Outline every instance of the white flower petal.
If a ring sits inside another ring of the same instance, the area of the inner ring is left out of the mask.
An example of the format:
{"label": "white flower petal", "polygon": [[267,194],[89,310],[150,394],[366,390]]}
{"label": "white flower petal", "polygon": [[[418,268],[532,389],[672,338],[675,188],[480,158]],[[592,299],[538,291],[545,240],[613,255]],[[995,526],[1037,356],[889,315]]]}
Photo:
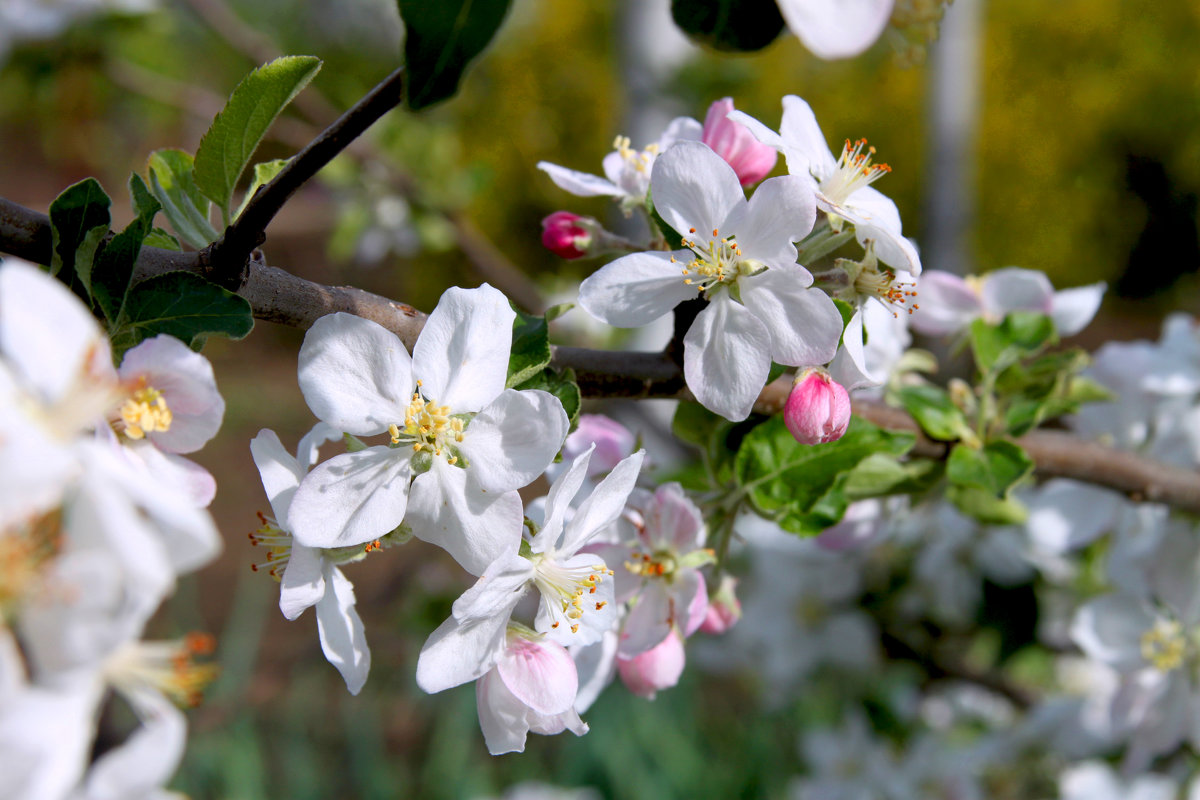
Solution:
{"label": "white flower petal", "polygon": [[647,325],[669,312],[678,304],[697,296],[696,288],[684,283],[683,266],[695,256],[689,249],[671,252],[648,252],[631,254],[614,260],[584,280],[579,287],[579,302],[582,308],[598,320],[617,327],[638,327]]}
{"label": "white flower petal", "polygon": [[812,277],[805,269],[796,265],[784,265],[740,280],[741,296],[746,308],[765,328],[771,340],[769,357],[776,362],[791,366],[809,366],[827,363],[835,356],[842,331],[842,317],[833,301],[823,291],[806,288]]}
{"label": "white flower petal", "polygon": [[325,570],[326,563],[319,550],[301,545],[293,541],[287,565],[281,578],[280,595],[280,609],[286,619],[293,620],[300,616],[306,609],[318,603],[327,593]]}
{"label": "white flower petal", "polygon": [[597,533],[615,521],[623,511],[628,497],[636,482],[645,454],[645,450],[639,450],[623,460],[607,475],[578,508],[566,526],[562,539],[557,548],[560,552],[573,554],[583,547]]}
{"label": "white flower petal", "polygon": [[507,620],[516,604],[524,594],[534,574],[534,567],[531,561],[513,551],[503,555],[490,564],[479,579],[456,600],[452,608],[453,617],[465,625],[500,616]]}
{"label": "white flower petal", "polygon": [[1047,277],[1041,272],[1019,268],[1003,268],[990,273],[984,277],[980,295],[985,315],[997,321],[1012,311],[1032,311],[1050,314],[1053,307],[1054,290]]}
{"label": "white flower petal", "polygon": [[533,537],[531,544],[534,553],[540,553],[556,547],[570,512],[570,506],[587,475],[591,456],[595,448],[594,443],[571,462],[567,470],[554,481],[547,495],[544,499],[543,522],[537,535]]}
{"label": "white flower petal", "polygon": [[740,421],[748,416],[759,393],[764,385],[770,369],[771,334],[763,323],[725,292],[720,292],[697,317],[685,337],[684,373],[687,385],[702,405],[732,421]]}
{"label": "white flower petal", "polygon": [[778,0],[780,11],[790,29],[814,55],[827,60],[848,58],[862,53],[877,40],[887,24],[892,12],[893,0]]}
{"label": "white flower petal", "polygon": [[573,707],[578,688],[578,679],[575,664],[565,648],[552,641],[533,642],[519,637],[512,637],[505,651],[497,661],[495,669],[509,691],[528,708],[541,715],[558,715]]}
{"label": "white flower petal", "polygon": [[863,314],[861,309],[856,311],[847,324],[843,335],[842,344],[829,367],[831,377],[848,391],[864,386],[877,385],[882,382],[870,373],[867,366],[863,341]]}
{"label": "white flower petal", "polygon": [[476,685],[477,711],[481,730],[490,755],[499,755],[511,752],[523,752],[530,727],[527,717],[531,714],[529,708],[511,693],[496,671],[491,671],[480,679]]}
{"label": "white flower petal", "polygon": [[452,616],[430,635],[419,655],[416,673],[416,680],[421,689],[431,694],[478,679],[489,671],[504,650],[508,615],[498,615],[468,624],[461,623]]}
{"label": "white flower petal", "polygon": [[735,110],[728,114],[726,118],[744,126],[762,143],[781,151],[785,145],[782,137],[763,123],[742,111]]}
{"label": "white flower petal", "polygon": [[125,742],[106,752],[91,766],[85,780],[84,797],[88,800],[125,800],[148,797],[156,790],[162,788],[174,775],[185,750],[187,728],[185,716],[163,696],[155,692],[143,690],[127,696],[142,723]]}
{"label": "white flower petal", "polygon": [[618,647],[618,658],[629,659],[648,651],[659,645],[670,634],[671,628],[669,620],[671,615],[670,596],[660,581],[649,582],[639,594],[637,602],[631,609],[623,624]]}
{"label": "white flower petal", "polygon": [[466,470],[447,464],[442,458],[434,458],[430,470],[414,479],[405,520],[418,538],[443,548],[465,569],[473,575],[480,575],[496,558],[517,548],[521,537],[523,516],[521,499],[515,491],[485,492],[472,482]]}
{"label": "white flower petal", "polygon": [[322,463],[306,476],[294,495],[285,524],[298,542],[309,547],[328,548],[362,544],[386,535],[402,521],[407,506],[411,471],[409,453],[404,450],[380,446],[353,453],[342,454]]}
{"label": "white flower petal", "polygon": [[1106,283],[1098,283],[1057,292],[1053,295],[1051,315],[1060,336],[1069,336],[1077,334],[1091,322],[1098,310],[1106,289]]}
{"label": "white flower petal", "polygon": [[259,471],[262,482],[276,520],[282,522],[286,521],[289,506],[297,488],[306,474],[296,460],[284,447],[275,432],[269,429],[263,429],[251,442],[250,446],[253,459]]}
{"label": "white flower petal", "polygon": [[307,333],[299,355],[298,377],[301,390],[309,407],[318,418],[341,431],[357,435],[375,435],[387,430],[389,425],[403,422],[414,385],[410,357],[399,338],[376,323],[353,315],[339,312],[319,319]]}
{"label": "white flower petal", "polygon": [[568,432],[569,422],[560,400],[544,391],[507,389],[501,393],[470,422],[459,449],[468,460],[468,469],[481,488],[488,492],[502,492],[517,489],[527,485],[541,475],[557,454]]}
{"label": "white flower petal", "polygon": [[1129,595],[1110,594],[1102,596],[1087,603],[1078,610],[1070,629],[1071,637],[1086,655],[1120,671],[1129,671],[1144,665],[1141,653],[1141,638],[1154,624],[1155,618],[1141,601]]}
{"label": "white flower petal", "polygon": [[324,422],[318,422],[309,432],[302,437],[297,447],[296,460],[303,474],[317,462],[319,448],[326,443],[343,439],[341,431]]}
{"label": "white flower petal", "polygon": [[682,116],[673,119],[668,125],[658,142],[660,152],[664,152],[677,142],[684,141],[699,141],[703,134],[703,125],[697,120],[690,117]]}
{"label": "white flower petal", "polygon": [[337,567],[329,566],[326,576],[327,590],[316,606],[320,644],[327,660],[338,669],[345,681],[349,692],[353,695],[357,695],[367,679],[370,667],[371,657],[363,625],[355,608],[355,597],[352,584]]}
{"label": "white flower petal", "polygon": [[766,179],[755,191],[748,203],[736,205],[721,227],[721,235],[734,235],[743,257],[760,261],[772,267],[794,264],[796,257],[796,249],[793,242],[802,240],[811,230],[816,217],[816,199],[809,180],[790,175]]}
{"label": "white flower petal", "polygon": [[180,340],[164,333],[139,344],[125,353],[118,375],[127,385],[137,385],[140,378],[145,380],[145,385],[162,392],[173,418],[167,431],[151,431],[147,437],[162,450],[173,453],[189,453],[201,449],[220,429],[225,409],[225,403],[217,388],[211,363],[202,355],[193,351]]}
{"label": "white flower petal", "polygon": [[837,160],[831,151],[816,119],[815,114],[807,102],[795,95],[787,95],[782,100],[783,109],[780,133],[790,174],[812,177],[820,181],[829,176],[836,168]]}
{"label": "white flower petal", "polygon": [[665,221],[686,238],[691,234],[702,240],[708,237],[713,229],[723,224],[737,205],[745,203],[745,197],[736,173],[722,158],[702,143],[685,141],[675,145],[657,158],[651,176],[652,198],[656,209]]}
{"label": "white flower petal", "polygon": [[983,306],[979,296],[963,278],[945,271],[933,270],[922,274],[917,283],[920,309],[911,315],[910,326],[920,333],[933,336],[949,335],[961,330],[983,314]]}
{"label": "white flower petal", "polygon": [[621,196],[625,193],[611,181],[589,174],[570,169],[543,161],[537,164],[537,168],[545,172],[558,187],[576,196],[586,197],[595,196]]}
{"label": "white flower petal", "polygon": [[486,284],[475,289],[452,287],[445,292],[423,328],[413,351],[413,369],[421,384],[421,393],[430,400],[450,407],[453,413],[477,412],[504,389],[511,346],[511,334],[515,313],[502,293]]}

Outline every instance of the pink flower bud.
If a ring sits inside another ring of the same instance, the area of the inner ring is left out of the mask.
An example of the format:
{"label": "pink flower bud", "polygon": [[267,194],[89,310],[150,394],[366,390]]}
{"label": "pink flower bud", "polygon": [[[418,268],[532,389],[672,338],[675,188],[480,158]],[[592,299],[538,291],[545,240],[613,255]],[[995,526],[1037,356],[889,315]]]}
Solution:
{"label": "pink flower bud", "polygon": [[748,186],[761,180],[774,168],[778,155],[775,149],[758,141],[744,125],[726,118],[734,109],[732,98],[724,98],[713,103],[708,110],[703,128],[701,140],[719,155],[734,169],[742,186]]}
{"label": "pink flower bud", "polygon": [[851,403],[846,390],[823,371],[809,370],[799,375],[786,402],[783,414],[786,426],[799,443],[806,444],[819,444],[837,440],[846,432],[851,416]]}
{"label": "pink flower bud", "polygon": [[733,576],[725,574],[716,593],[711,597],[706,616],[700,628],[703,633],[714,635],[722,634],[729,630],[742,616],[742,610],[740,602],[736,597],[735,590],[737,581]]}
{"label": "pink flower bud", "polygon": [[670,688],[676,685],[682,673],[686,658],[682,638],[673,628],[663,641],[653,648],[628,659],[618,657],[617,666],[622,681],[632,693],[653,700],[658,690]]}
{"label": "pink flower bud", "polygon": [[588,255],[588,249],[592,241],[592,235],[586,226],[590,219],[565,211],[556,211],[542,220],[543,231],[542,236],[542,244],[552,252],[565,259],[576,259]]}

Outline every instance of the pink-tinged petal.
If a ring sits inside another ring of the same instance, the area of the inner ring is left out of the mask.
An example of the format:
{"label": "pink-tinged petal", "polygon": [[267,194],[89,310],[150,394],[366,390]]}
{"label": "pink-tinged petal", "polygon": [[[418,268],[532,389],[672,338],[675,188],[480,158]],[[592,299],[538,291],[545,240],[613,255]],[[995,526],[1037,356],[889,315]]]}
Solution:
{"label": "pink-tinged petal", "polygon": [[789,28],[814,55],[829,60],[853,57],[868,49],[879,37],[891,17],[893,0],[778,0],[780,10]]}
{"label": "pink-tinged petal", "polygon": [[655,208],[665,221],[686,238],[692,235],[704,240],[713,230],[723,224],[736,206],[746,201],[738,178],[732,168],[706,145],[700,142],[679,142],[656,159],[651,178],[652,196]]}
{"label": "pink-tinged petal", "polygon": [[822,291],[808,288],[811,276],[806,269],[795,265],[771,268],[760,274],[741,279],[739,285],[747,316],[758,319],[770,338],[769,359],[789,366],[809,366],[827,363],[835,356],[843,328],[842,317],[830,297]]}
{"label": "pink-tinged petal", "polygon": [[1091,322],[1099,308],[1106,289],[1106,283],[1097,283],[1092,285],[1059,291],[1054,294],[1052,304],[1051,315],[1060,336],[1071,336],[1080,332]]}
{"label": "pink-tinged petal", "polygon": [[978,294],[963,278],[948,272],[935,270],[923,273],[917,283],[920,309],[910,316],[910,324],[913,329],[926,335],[937,336],[953,334],[963,329],[983,314],[983,304]]}
{"label": "pink-tinged petal", "polygon": [[643,508],[644,526],[644,541],[651,551],[668,549],[684,553],[690,552],[704,545],[705,531],[703,516],[699,508],[684,492],[678,482],[661,485],[654,493],[653,500]]}
{"label": "pink-tinged petal", "polygon": [[260,477],[275,517],[277,521],[286,521],[288,509],[297,488],[306,474],[296,460],[285,448],[274,431],[264,428],[251,442],[250,446],[253,459],[260,473]]}
{"label": "pink-tinged petal", "polygon": [[452,617],[448,619],[431,634],[420,652],[416,672],[417,685],[424,691],[431,694],[478,679],[492,669],[505,647],[505,633],[508,622],[508,615],[498,615],[467,624],[461,623]]}
{"label": "pink-tinged petal", "polygon": [[327,660],[337,669],[345,681],[348,691],[353,695],[357,695],[367,679],[371,661],[371,656],[365,635],[364,627],[355,608],[355,597],[352,584],[337,567],[330,567],[326,576],[328,589],[316,606],[320,644]]}
{"label": "pink-tinged petal", "polygon": [[752,132],[743,125],[728,117],[734,110],[733,100],[727,97],[716,101],[710,105],[703,127],[701,141],[712,149],[733,168],[743,186],[751,185],[760,181],[774,168],[778,155],[773,147],[760,143]]}
{"label": "pink-tinged petal", "polygon": [[733,110],[728,115],[729,120],[741,125],[755,137],[757,141],[777,151],[782,151],[784,147],[784,140],[779,134],[755,118],[741,111]]}
{"label": "pink-tinged petal", "polygon": [[125,354],[118,375],[125,385],[134,389],[146,386],[161,391],[173,418],[167,431],[151,431],[147,437],[163,451],[175,453],[189,453],[200,449],[219,431],[226,406],[217,388],[211,364],[207,358],[193,351],[181,341],[164,333],[140,343]]}
{"label": "pink-tinged petal", "polygon": [[574,515],[566,525],[564,534],[556,549],[564,553],[575,553],[600,531],[617,520],[624,509],[628,497],[636,482],[646,451],[640,450],[621,461],[597,486],[577,509]]}
{"label": "pink-tinged petal", "polygon": [[589,472],[590,459],[594,449],[594,445],[574,458],[566,471],[553,482],[545,499],[544,508],[544,523],[537,535],[533,537],[531,544],[534,553],[540,553],[557,547],[567,518],[570,513],[570,505]]}
{"label": "pink-tinged petal", "polygon": [[768,376],[771,358],[771,334],[759,318],[721,291],[697,317],[685,337],[684,369],[686,384],[700,403],[708,409],[732,421],[740,421],[747,417]]}
{"label": "pink-tinged petal", "polygon": [[178,454],[160,451],[154,443],[144,440],[129,442],[125,446],[125,452],[140,462],[146,473],[154,476],[157,481],[169,483],[187,497],[193,507],[200,509],[207,507],[215,497],[216,489],[216,480],[204,467]]}
{"label": "pink-tinged petal", "polygon": [[546,173],[558,187],[576,196],[586,197],[595,196],[621,196],[625,193],[611,181],[594,175],[573,170],[547,162],[538,162],[537,167]]}
{"label": "pink-tinged petal", "polygon": [[380,446],[353,453],[342,454],[322,463],[306,476],[294,495],[285,524],[298,542],[309,547],[326,548],[358,545],[380,538],[393,530],[403,519],[407,505],[412,470],[408,450]]}
{"label": "pink-tinged petal", "polygon": [[710,597],[710,601],[703,622],[698,630],[706,634],[713,635],[724,634],[738,622],[742,615],[742,607],[736,595],[737,580],[732,576],[726,573],[722,577],[720,585],[716,593]]}
{"label": "pink-tinged petal", "polygon": [[598,414],[583,414],[579,417],[576,430],[567,436],[562,451],[564,460],[570,461],[595,445],[595,449],[588,467],[588,475],[594,475],[611,471],[618,462],[632,453],[637,439],[633,433],[620,423],[604,415]]}
{"label": "pink-tinged petal", "polygon": [[[77,387],[80,377],[90,371],[98,353],[108,359],[108,370],[111,366],[108,341],[89,311],[64,285],[33,265],[6,257],[0,269],[0,354],[8,361],[23,387],[44,402],[53,404]],[[109,371],[107,378],[111,379],[116,376]]]}
{"label": "pink-tinged petal", "polygon": [[299,355],[298,377],[301,390],[309,407],[318,418],[341,431],[358,436],[380,434],[392,424],[403,423],[414,385],[410,357],[399,338],[376,323],[353,315],[339,312],[319,319],[307,333]]}
{"label": "pink-tinged petal", "polygon": [[721,235],[734,235],[744,258],[754,259],[772,267],[794,264],[796,257],[796,249],[793,242],[802,240],[812,229],[816,213],[816,199],[810,182],[802,177],[789,175],[769,179],[761,184],[747,203],[736,206],[721,227]]}
{"label": "pink-tinged petal", "polygon": [[444,548],[465,570],[478,576],[499,556],[517,549],[521,537],[523,516],[520,496],[514,491],[486,493],[473,483],[465,470],[448,464],[442,458],[434,458],[430,470],[418,476],[413,483],[405,519],[419,539]]}
{"label": "pink-tinged petal", "polygon": [[669,252],[649,252],[630,254],[611,262],[584,280],[579,288],[579,302],[582,308],[598,320],[617,327],[640,327],[651,323],[667,313],[680,303],[698,296],[696,288],[684,283],[683,265],[689,262],[695,255],[689,250]]}
{"label": "pink-tinged petal", "polygon": [[476,686],[477,712],[481,730],[490,755],[499,755],[511,752],[523,752],[529,730],[528,719],[529,709],[509,691],[497,671],[492,670],[478,680]]}
{"label": "pink-tinged petal", "polygon": [[1143,635],[1152,628],[1156,618],[1139,600],[1130,595],[1118,595],[1113,594],[1103,596],[1089,602],[1078,610],[1070,629],[1071,637],[1086,655],[1122,672],[1137,669],[1145,664],[1141,653],[1141,640]]}
{"label": "pink-tinged petal", "polygon": [[[504,492],[526,486],[540,476],[558,453],[569,429],[569,422],[560,400],[544,391],[505,389],[472,419],[465,432],[460,448],[478,485],[487,492]],[[507,354],[502,362],[507,366]]]}
{"label": "pink-tinged petal", "polygon": [[675,686],[681,676],[686,660],[683,642],[677,633],[672,631],[658,646],[631,659],[618,658],[618,670],[624,684],[633,693],[651,700],[656,696],[657,691]]}
{"label": "pink-tinged petal", "polygon": [[565,712],[573,707],[578,687],[578,681],[575,664],[565,648],[553,641],[531,641],[520,636],[509,636],[507,648],[498,660],[495,669],[509,691],[528,708],[541,715],[557,715]]}
{"label": "pink-tinged petal", "polygon": [[453,413],[477,412],[504,390],[511,344],[511,334],[515,313],[502,293],[486,284],[475,289],[452,287],[445,292],[423,328],[413,351],[414,373],[421,382],[421,393],[430,400],[450,407]]}
{"label": "pink-tinged petal", "polygon": [[623,623],[618,646],[618,658],[628,660],[653,649],[663,642],[671,632],[671,598],[661,581],[652,581],[646,583]]}
{"label": "pink-tinged petal", "polygon": [[89,768],[83,792],[74,796],[94,800],[119,800],[123,798],[143,798],[159,796],[159,792],[174,775],[183,756],[186,742],[186,718],[170,701],[156,691],[141,689],[125,694],[141,723],[125,741],[102,755]]}
{"label": "pink-tinged petal", "polygon": [[683,573],[678,577],[675,593],[677,597],[685,600],[681,605],[684,611],[678,621],[678,626],[684,637],[689,637],[694,633],[705,623],[709,602],[707,585],[703,574],[696,570],[690,570]]}
{"label": "pink-tinged petal", "polygon": [[822,371],[810,370],[807,374],[801,373],[787,399],[783,413],[785,425],[799,443],[809,445],[826,443],[840,439],[847,429],[851,415],[851,404],[848,394],[844,388]]}
{"label": "pink-tinged petal", "polygon": [[831,151],[809,104],[798,96],[788,95],[782,99],[783,109],[780,132],[790,174],[813,177],[819,180],[826,178],[836,169],[837,160]]}
{"label": "pink-tinged petal", "polygon": [[1004,268],[984,275],[980,296],[985,316],[989,319],[997,322],[1011,311],[1030,311],[1050,314],[1053,308],[1054,290],[1047,277],[1041,272],[1019,268]]}
{"label": "pink-tinged petal", "polygon": [[325,569],[326,563],[319,550],[292,542],[288,562],[281,579],[280,592],[280,609],[286,619],[293,620],[297,618],[308,608],[318,603],[327,593]]}

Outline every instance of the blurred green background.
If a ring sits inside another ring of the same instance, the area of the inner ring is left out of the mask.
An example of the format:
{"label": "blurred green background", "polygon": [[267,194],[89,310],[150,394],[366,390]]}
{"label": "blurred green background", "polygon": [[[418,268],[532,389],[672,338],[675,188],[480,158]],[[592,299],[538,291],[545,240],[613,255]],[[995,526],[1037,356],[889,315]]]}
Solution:
{"label": "blurred green background", "polygon": [[[197,627],[218,634],[223,675],[192,718],[190,752],[173,786],[200,798],[465,797],[498,793],[516,781],[535,778],[570,785],[592,784],[613,798],[775,797],[797,771],[796,732],[825,713],[828,697],[764,712],[752,676],[708,677],[689,670],[682,685],[648,704],[612,687],[586,717],[593,730],[586,738],[531,736],[525,755],[489,758],[478,730],[471,686],[428,698],[412,678],[416,653],[468,581],[460,571],[419,542],[350,568],[373,652],[372,676],[361,695],[352,698],[320,654],[312,613],[288,624],[275,609],[277,586],[248,568],[255,555],[244,539],[265,503],[247,445],[261,427],[275,428],[290,447],[313,421],[295,385],[295,357],[302,334],[262,322],[244,343],[212,342],[208,350],[229,405],[224,431],[199,459],[217,475],[219,490],[213,510],[228,541],[224,557],[184,585],[158,624],[164,635]],[[1196,195],[1200,185],[1200,3],[1121,0],[1006,0],[985,4],[981,43],[982,85],[971,252],[978,271],[1013,265],[1046,271],[1058,287],[1105,280],[1127,296],[1111,294],[1091,340],[1150,335],[1165,308],[1197,309]],[[539,245],[540,219],[560,207],[611,220],[607,200],[571,198],[533,167],[541,159],[596,173],[616,134],[629,133],[630,98],[618,4],[516,0],[510,17],[455,99],[419,116],[392,113],[374,132],[371,155],[342,158],[292,203],[269,231],[268,261],[314,281],[355,284],[430,310],[446,286],[493,280],[474,263],[507,261],[545,286],[581,279],[596,263],[562,263]],[[82,22],[52,41],[18,43],[0,74],[0,195],[43,211],[64,186],[92,174],[114,195],[117,224],[129,219],[124,183],[156,147],[193,149],[225,96],[250,67],[278,53],[313,53],[326,61],[308,105],[281,122],[259,157],[284,157],[400,62],[401,26],[388,1],[188,0],[146,16],[106,16]],[[807,98],[831,142],[866,136],[894,171],[876,186],[898,202],[907,234],[921,239],[928,169],[927,66],[903,66],[886,40],[852,62],[820,63],[787,35],[756,55],[689,53],[662,84],[680,112],[702,119],[709,103],[723,96],[774,128],[784,93]]]}

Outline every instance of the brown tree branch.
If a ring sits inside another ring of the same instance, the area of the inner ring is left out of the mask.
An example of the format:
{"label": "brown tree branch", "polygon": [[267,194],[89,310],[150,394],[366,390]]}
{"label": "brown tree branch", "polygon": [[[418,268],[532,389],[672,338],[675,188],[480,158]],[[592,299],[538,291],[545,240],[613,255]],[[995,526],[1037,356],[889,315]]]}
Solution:
{"label": "brown tree branch", "polygon": [[[1163,463],[1054,431],[1036,431],[1017,440],[1035,461],[1039,477],[1067,477],[1110,488],[1138,500],[1164,503],[1189,512],[1200,513],[1200,472]],[[352,287],[331,287],[299,278],[282,269],[252,260],[238,293],[250,302],[256,318],[305,329],[325,314],[343,311],[371,319],[399,336],[411,351],[427,315],[410,306]],[[553,366],[574,369],[583,395],[595,398],[690,398],[678,362],[665,353],[601,351],[562,346],[553,348]],[[52,243],[48,217],[0,197],[0,250],[39,263],[50,263]],[[854,405],[855,413],[886,429],[914,431],[918,439],[911,453],[920,457],[946,458],[952,443],[934,441],[923,435],[909,414],[878,402],[858,400]],[[198,254],[144,247],[138,259],[137,274],[141,278],[175,270],[205,273]],[[782,408],[791,384],[785,377],[765,387],[754,408],[761,413],[775,413]]]}

